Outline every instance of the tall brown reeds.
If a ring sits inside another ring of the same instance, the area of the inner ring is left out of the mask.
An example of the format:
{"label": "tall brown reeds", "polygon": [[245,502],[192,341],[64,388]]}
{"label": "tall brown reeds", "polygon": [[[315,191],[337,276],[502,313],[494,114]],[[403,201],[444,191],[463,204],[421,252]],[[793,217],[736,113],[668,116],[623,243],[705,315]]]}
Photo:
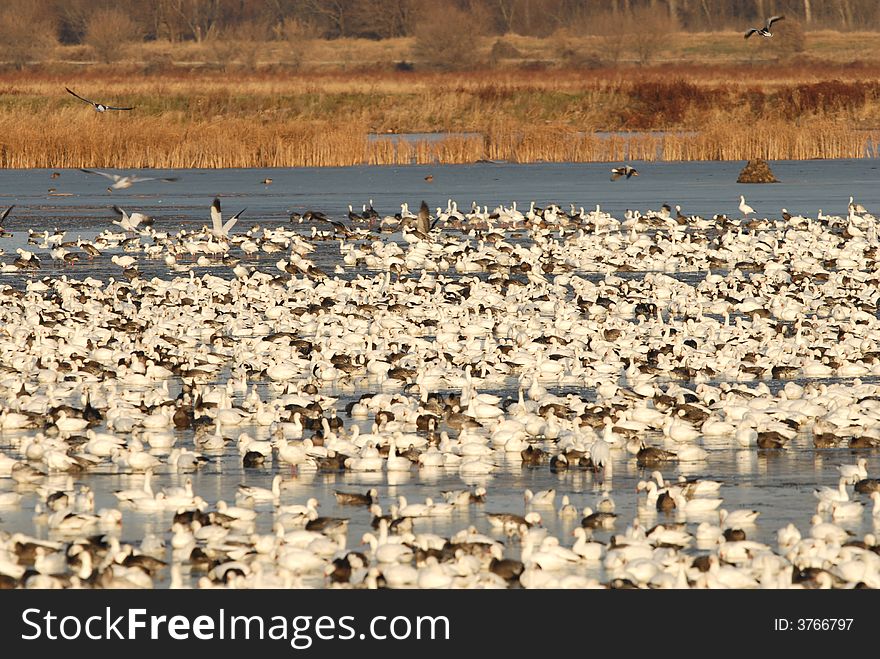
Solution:
{"label": "tall brown reeds", "polygon": [[[483,136],[451,136],[438,140],[369,139],[366,126],[335,126],[325,123],[281,125],[238,118],[172,124],[159,118],[123,118],[111,124],[96,116],[83,123],[74,116],[80,113],[70,110],[45,119],[40,125],[19,116],[0,113],[0,168],[122,167],[127,168],[321,167],[368,164],[381,165],[448,163],[471,163],[483,159],[504,160],[517,163],[640,160],[740,160],[758,157],[767,159],[858,158],[875,156],[880,133],[843,128],[833,123],[818,122],[800,126],[781,121],[742,127],[725,123],[713,124],[698,132],[666,132],[599,134],[568,129],[512,124],[496,125]],[[70,131],[71,122],[78,125],[76,133]]]}
{"label": "tall brown reeds", "polygon": [[[782,69],[781,78],[759,85],[746,81],[718,81],[716,72],[634,72],[626,76],[604,72],[563,72],[554,77],[532,72],[507,73],[415,74],[376,73],[360,76],[262,73],[235,75],[166,71],[151,77],[120,74],[81,77],[75,82],[42,74],[0,73],[0,167],[266,167],[467,163],[485,159],[519,162],[577,162],[635,160],[789,159],[875,156],[880,114],[880,84],[868,77],[800,79]],[[106,102],[136,106],[134,112],[97,114],[62,91],[66,85]],[[448,133],[436,139],[413,140],[399,134],[377,139],[369,135],[383,133]]]}

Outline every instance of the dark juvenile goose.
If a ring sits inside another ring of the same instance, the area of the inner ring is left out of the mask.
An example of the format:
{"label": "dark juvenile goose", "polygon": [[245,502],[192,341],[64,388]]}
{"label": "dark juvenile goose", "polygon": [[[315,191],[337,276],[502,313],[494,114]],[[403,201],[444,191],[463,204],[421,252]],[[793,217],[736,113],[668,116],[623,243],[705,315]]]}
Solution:
{"label": "dark juvenile goose", "polygon": [[666,491],[664,491],[659,494],[656,504],[657,511],[662,512],[667,512],[677,508],[674,498]]}
{"label": "dark juvenile goose", "polygon": [[849,442],[849,448],[876,448],[880,447],[880,439],[868,436],[860,436],[858,437],[852,437]]}
{"label": "dark juvenile goose", "polygon": [[347,518],[317,517],[306,524],[306,530],[320,532],[326,534],[346,534],[349,521]]}
{"label": "dark juvenile goose", "polygon": [[489,566],[489,570],[506,581],[516,581],[523,571],[524,567],[523,563],[514,559],[502,559],[492,558]]}
{"label": "dark juvenile goose", "polygon": [[668,461],[677,459],[677,455],[673,452],[662,449],[652,446],[647,446],[640,449],[637,455],[637,465],[640,467],[652,468],[657,467]]}
{"label": "dark juvenile goose", "polygon": [[611,529],[617,516],[615,513],[605,512],[592,512],[581,520],[581,527],[587,529]]}
{"label": "dark juvenile goose", "polygon": [[522,450],[520,454],[523,464],[527,466],[537,466],[542,464],[546,459],[547,455],[542,449],[533,447],[531,444],[526,449]]}
{"label": "dark juvenile goose", "polygon": [[870,494],[874,492],[880,491],[880,479],[874,478],[867,478],[856,482],[855,487],[856,492],[864,494]]}
{"label": "dark juvenile goose", "polygon": [[734,542],[745,541],[747,538],[745,531],[741,529],[737,528],[731,528],[724,530],[723,535],[726,542]]}
{"label": "dark juvenile goose", "polygon": [[758,432],[757,446],[762,449],[784,449],[788,440],[786,437],[775,431]]}
{"label": "dark juvenile goose", "polygon": [[365,493],[351,493],[339,491],[335,491],[335,496],[338,504],[341,505],[369,506],[376,502],[378,494],[376,488],[372,488]]}
{"label": "dark juvenile goose", "polygon": [[511,513],[488,513],[486,516],[493,526],[508,526],[512,525],[518,527],[523,525],[530,529],[534,525],[540,525],[541,519],[539,514],[533,512],[525,516],[522,516]]}

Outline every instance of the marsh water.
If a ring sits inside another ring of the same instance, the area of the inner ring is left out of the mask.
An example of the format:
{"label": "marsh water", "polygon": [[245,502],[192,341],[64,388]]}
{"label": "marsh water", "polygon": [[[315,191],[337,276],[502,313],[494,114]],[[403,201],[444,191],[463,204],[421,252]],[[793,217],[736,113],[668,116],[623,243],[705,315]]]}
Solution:
{"label": "marsh water", "polygon": [[[9,170],[0,172],[0,208],[17,205],[3,227],[12,236],[0,238],[0,262],[11,263],[18,247],[36,250],[44,264],[36,274],[2,273],[0,284],[23,285],[28,276],[119,278],[120,269],[109,262],[114,250],[96,259],[61,265],[27,243],[28,231],[66,230],[66,240],[89,239],[111,226],[113,204],[154,217],[156,231],[196,230],[210,223],[208,209],[213,197],[221,196],[226,214],[248,208],[235,230],[243,232],[254,225],[289,225],[289,213],[314,209],[345,222],[349,208],[371,203],[381,215],[396,213],[405,201],[415,210],[423,198],[432,208],[445,207],[451,198],[465,211],[473,202],[490,208],[515,202],[524,212],[531,203],[606,209],[620,219],[627,209],[657,209],[663,204],[680,205],[685,214],[738,216],[739,195],[743,194],[759,216],[778,217],[782,208],[814,217],[820,211],[845,216],[850,194],[870,210],[880,209],[880,162],[865,160],[771,162],[780,184],[740,185],[735,182],[743,163],[633,163],[641,173],[637,179],[609,181],[611,164],[482,164],[461,166],[361,167],[321,169],[182,170],[140,174],[178,177],[174,183],[151,181],[109,194],[106,179],[76,170]],[[303,503],[311,495],[319,499],[321,514],[350,517],[349,546],[354,546],[369,528],[370,516],[365,510],[337,507],[333,490],[363,491],[376,486],[383,504],[402,494],[414,502],[481,481],[488,488],[487,504],[460,509],[451,517],[416,521],[416,529],[448,534],[472,524],[489,533],[484,512],[524,512],[523,489],[555,488],[560,496],[567,493],[577,507],[594,506],[604,487],[611,492],[619,516],[616,532],[622,531],[637,515],[646,527],[663,520],[662,514],[637,502],[636,482],[649,476],[627,452],[616,452],[613,479],[603,484],[589,472],[554,474],[547,468],[522,468],[518,455],[496,454],[497,471],[491,475],[464,482],[456,469],[416,470],[405,474],[371,473],[325,474],[268,463],[262,468],[244,469],[234,442],[228,442],[226,449],[211,455],[212,463],[191,475],[196,493],[213,503],[220,499],[232,501],[239,483],[269,487],[276,472],[287,476],[282,503]],[[847,449],[814,449],[810,436],[803,434],[784,451],[763,452],[737,446],[729,439],[700,439],[709,456],[704,460],[665,467],[664,476],[695,475],[721,480],[725,509],[752,508],[762,512],[751,538],[775,546],[775,531],[790,522],[806,530],[817,507],[812,489],[838,483],[837,464],[854,463],[858,456]],[[76,481],[90,486],[96,494],[96,508],[117,506],[113,491],[140,486],[142,476],[118,472],[112,465],[76,476]],[[30,491],[18,507],[0,510],[0,530],[47,537],[47,529],[33,522],[37,495]],[[121,539],[136,542],[147,532],[166,537],[173,513],[147,514],[126,510]],[[331,272],[339,257],[338,243],[328,240],[313,256],[316,265]],[[340,397],[337,407],[347,426],[355,422],[345,417],[343,407],[366,391],[363,382],[330,391]],[[544,525],[564,539],[580,519],[564,522],[550,509],[543,511]],[[140,258],[144,276],[178,277],[162,261]],[[841,525],[859,535],[872,530],[871,515]],[[188,474],[160,473],[154,487],[181,484]],[[229,266],[196,267],[195,272],[233,278]],[[281,254],[260,254],[255,262],[270,273]],[[15,456],[13,435],[0,433],[0,448]],[[867,453],[869,475],[880,471],[880,454]],[[267,430],[243,426],[233,430],[264,438]],[[259,516],[257,531],[270,531],[271,513]],[[176,445],[192,447],[192,433],[179,432]],[[0,492],[15,487],[13,480],[0,478]],[[492,392],[516,396],[515,383],[507,390]],[[691,526],[705,518],[689,516]],[[373,419],[360,422],[367,432]],[[306,236],[312,227],[298,225]],[[767,381],[774,391],[782,383]]]}

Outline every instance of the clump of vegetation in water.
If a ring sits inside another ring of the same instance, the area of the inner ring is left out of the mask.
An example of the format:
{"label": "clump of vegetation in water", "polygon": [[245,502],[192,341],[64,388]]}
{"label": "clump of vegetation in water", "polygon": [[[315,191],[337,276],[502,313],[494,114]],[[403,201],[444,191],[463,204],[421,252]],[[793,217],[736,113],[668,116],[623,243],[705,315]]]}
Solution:
{"label": "clump of vegetation in water", "polygon": [[779,182],[765,160],[758,158],[749,161],[743,170],[741,171],[737,180],[738,183],[775,183]]}

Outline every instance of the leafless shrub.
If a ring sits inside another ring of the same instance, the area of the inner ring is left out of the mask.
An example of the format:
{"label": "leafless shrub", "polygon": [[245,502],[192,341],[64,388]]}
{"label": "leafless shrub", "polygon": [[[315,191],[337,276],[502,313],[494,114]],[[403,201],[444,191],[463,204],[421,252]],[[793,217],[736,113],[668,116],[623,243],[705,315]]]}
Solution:
{"label": "leafless shrub", "polygon": [[627,32],[632,49],[637,56],[640,64],[647,65],[655,58],[659,50],[663,49],[663,44],[678,27],[677,22],[669,14],[665,8],[658,6],[649,6],[634,9],[628,18],[628,28]]}
{"label": "leafless shrub", "polygon": [[234,64],[248,70],[255,70],[259,62],[259,54],[264,48],[270,33],[268,26],[261,22],[245,22],[233,28],[212,36],[209,41],[211,50],[218,65],[225,70],[229,70]]}
{"label": "leafless shrub", "polygon": [[122,11],[114,9],[101,9],[93,13],[88,20],[85,37],[85,43],[89,45],[98,59],[106,64],[118,61],[123,57],[128,46],[134,41],[138,41],[142,38],[141,27],[129,15]]}
{"label": "leafless shrub", "polygon": [[772,47],[774,51],[780,59],[785,59],[796,56],[802,53],[806,50],[806,36],[802,24],[792,17],[787,17],[786,20],[774,24],[773,28]]}
{"label": "leafless shrub", "polygon": [[646,6],[635,8],[628,12],[614,13],[610,11],[595,15],[590,21],[583,20],[585,31],[596,36],[599,43],[599,59],[610,64],[616,64],[623,60],[636,60],[639,64],[646,65],[653,61],[668,35],[678,30],[678,24],[662,6]]}
{"label": "leafless shrub", "polygon": [[476,64],[474,50],[475,24],[472,16],[451,4],[437,3],[424,8],[415,27],[414,59],[431,67],[451,70],[468,68]]}
{"label": "leafless shrub", "polygon": [[0,12],[0,61],[20,70],[32,63],[46,59],[47,51],[56,44],[55,27],[51,19],[46,17],[35,4],[26,0],[3,2],[4,7]]}
{"label": "leafless shrub", "polygon": [[523,54],[512,44],[500,38],[494,42],[490,52],[490,64],[496,66],[504,60],[521,59]]}
{"label": "leafless shrub", "polygon": [[309,47],[313,39],[314,31],[312,27],[302,20],[295,17],[287,17],[282,24],[273,27],[274,37],[281,45],[283,49],[280,58],[282,64],[295,70],[300,69],[304,60],[304,53]]}

